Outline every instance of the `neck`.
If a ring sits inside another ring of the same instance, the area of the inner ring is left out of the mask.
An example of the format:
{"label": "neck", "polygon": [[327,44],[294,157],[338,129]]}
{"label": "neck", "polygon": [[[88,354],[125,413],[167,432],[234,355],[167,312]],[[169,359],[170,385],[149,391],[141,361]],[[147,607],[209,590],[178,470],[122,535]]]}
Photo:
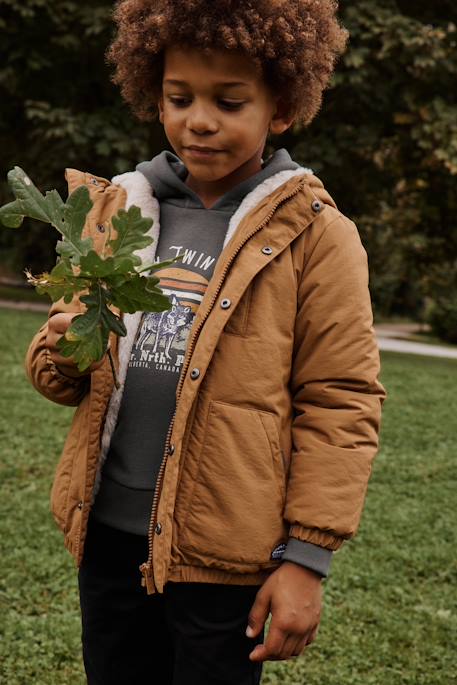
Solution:
{"label": "neck", "polygon": [[217,201],[221,197],[230,190],[257,173],[262,169],[262,154],[260,150],[255,156],[226,176],[220,179],[214,181],[208,180],[201,180],[195,177],[189,172],[185,182],[186,185],[197,194],[206,208],[211,208]]}

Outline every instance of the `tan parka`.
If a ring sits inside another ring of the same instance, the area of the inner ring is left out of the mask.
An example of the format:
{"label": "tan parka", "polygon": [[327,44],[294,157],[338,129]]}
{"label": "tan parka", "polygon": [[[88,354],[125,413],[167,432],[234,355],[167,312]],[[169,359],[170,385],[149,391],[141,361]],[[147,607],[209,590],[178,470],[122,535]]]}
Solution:
{"label": "tan parka", "polygon": [[[261,583],[280,562],[271,553],[290,536],[334,550],[357,532],[373,458],[377,452],[382,402],[387,394],[378,379],[380,366],[368,286],[367,256],[355,225],[340,213],[318,178],[303,168],[292,172],[281,172],[266,181],[248,196],[231,222],[224,247],[192,326],[178,387],[176,411],[169,429],[151,517],[149,555],[141,569],[148,593],[161,592],[167,580],[253,584]],[[122,384],[116,401],[109,361],[89,376],[73,379],[63,375],[53,364],[46,346],[47,321],[33,338],[26,357],[26,372],[37,390],[52,401],[77,407],[55,476],[51,497],[52,512],[78,565],[82,560],[89,514],[122,395],[129,354],[128,344],[112,335],[110,345]],[[84,230],[100,251],[107,240],[110,218],[122,207],[142,203],[141,195],[131,190],[138,181],[137,171],[109,180],[67,168],[69,191],[85,183],[94,204]],[[60,301],[52,306],[49,313],[83,311],[76,298],[69,306]],[[153,208],[148,198],[142,205],[143,213],[155,217],[155,238],[160,225],[158,207]],[[129,337],[131,346],[139,319],[133,317]]]}

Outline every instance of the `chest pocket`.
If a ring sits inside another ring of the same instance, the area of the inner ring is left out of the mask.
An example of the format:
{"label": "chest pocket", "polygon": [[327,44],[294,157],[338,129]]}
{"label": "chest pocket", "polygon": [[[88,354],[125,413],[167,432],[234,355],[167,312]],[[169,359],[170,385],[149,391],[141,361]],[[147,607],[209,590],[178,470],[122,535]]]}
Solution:
{"label": "chest pocket", "polygon": [[224,333],[232,335],[247,336],[249,316],[251,306],[254,283],[253,280],[242,296],[224,328]]}

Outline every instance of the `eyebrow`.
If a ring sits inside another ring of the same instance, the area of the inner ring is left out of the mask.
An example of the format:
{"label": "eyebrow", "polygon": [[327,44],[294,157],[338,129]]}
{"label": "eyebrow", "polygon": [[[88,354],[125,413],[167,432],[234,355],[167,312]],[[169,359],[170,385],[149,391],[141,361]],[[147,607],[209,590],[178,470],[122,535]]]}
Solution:
{"label": "eyebrow", "polygon": [[[226,87],[226,88],[231,87],[245,86],[250,85],[245,82],[226,81],[228,82],[220,82],[215,85],[219,86]],[[184,86],[190,85],[185,81],[173,79],[165,79],[164,84]]]}

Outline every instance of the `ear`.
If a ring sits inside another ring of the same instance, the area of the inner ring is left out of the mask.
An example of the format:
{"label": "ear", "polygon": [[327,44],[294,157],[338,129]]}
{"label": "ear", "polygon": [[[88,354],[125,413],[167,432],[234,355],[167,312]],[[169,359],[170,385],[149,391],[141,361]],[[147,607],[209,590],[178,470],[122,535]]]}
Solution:
{"label": "ear", "polygon": [[159,115],[159,119],[160,123],[164,124],[164,114],[163,110],[164,110],[163,102],[163,98],[162,94],[159,98],[158,105]]}
{"label": "ear", "polygon": [[284,132],[292,125],[295,119],[295,115],[291,110],[290,105],[282,98],[276,98],[276,104],[275,111],[271,119],[269,130],[271,134],[276,135],[282,134]]}

